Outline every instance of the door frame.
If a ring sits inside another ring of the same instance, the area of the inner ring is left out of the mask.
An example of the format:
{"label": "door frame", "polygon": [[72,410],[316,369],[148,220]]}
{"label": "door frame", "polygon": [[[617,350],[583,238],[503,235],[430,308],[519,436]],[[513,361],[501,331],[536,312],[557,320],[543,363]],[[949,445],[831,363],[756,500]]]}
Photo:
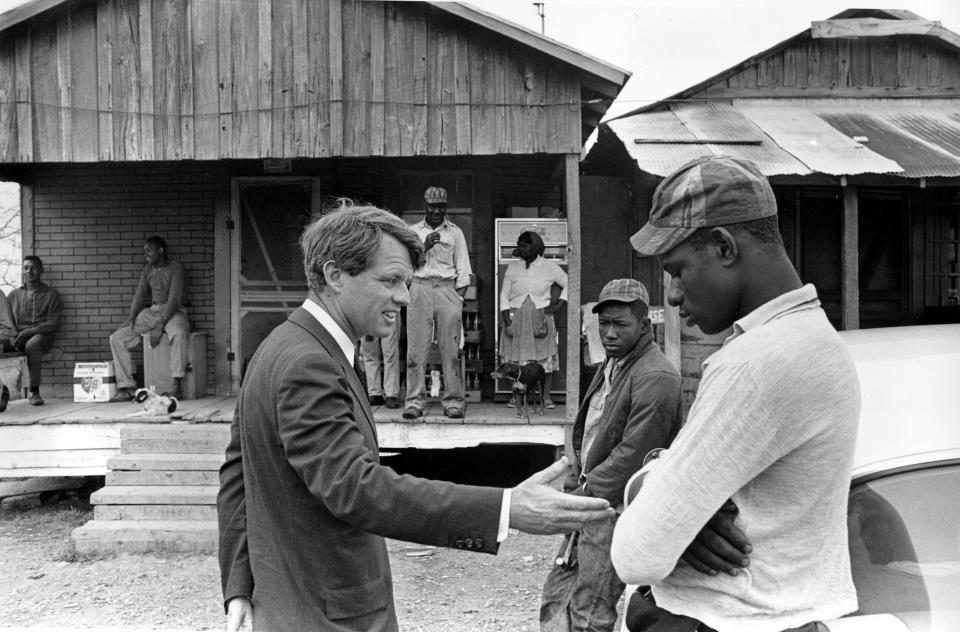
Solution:
{"label": "door frame", "polygon": [[230,334],[227,350],[230,360],[230,394],[236,394],[239,390],[242,359],[238,356],[241,346],[240,300],[241,234],[242,223],[240,197],[242,187],[250,185],[295,184],[306,184],[310,186],[310,208],[314,214],[322,209],[321,178],[314,176],[274,176],[272,177],[231,177],[230,206],[230,234],[228,243],[230,267]]}

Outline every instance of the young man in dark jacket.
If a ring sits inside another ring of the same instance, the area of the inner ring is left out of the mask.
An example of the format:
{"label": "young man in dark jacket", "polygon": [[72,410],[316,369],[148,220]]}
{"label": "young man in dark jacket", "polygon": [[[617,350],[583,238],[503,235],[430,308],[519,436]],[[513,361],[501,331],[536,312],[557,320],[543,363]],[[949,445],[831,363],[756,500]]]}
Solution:
{"label": "young man in dark jacket", "polygon": [[[592,312],[599,314],[600,335],[607,357],[589,387],[577,415],[572,434],[573,456],[564,489],[573,493],[606,499],[615,507],[622,505],[624,487],[630,477],[641,468],[645,456],[652,450],[668,446],[682,424],[680,374],[664,356],[654,338],[648,314],[649,297],[646,289],[638,280],[618,279],[606,283]],[[544,585],[540,617],[542,632],[612,631],[617,617],[616,605],[624,588],[610,561],[610,544],[616,518],[590,524],[565,538],[557,563],[551,570]]]}

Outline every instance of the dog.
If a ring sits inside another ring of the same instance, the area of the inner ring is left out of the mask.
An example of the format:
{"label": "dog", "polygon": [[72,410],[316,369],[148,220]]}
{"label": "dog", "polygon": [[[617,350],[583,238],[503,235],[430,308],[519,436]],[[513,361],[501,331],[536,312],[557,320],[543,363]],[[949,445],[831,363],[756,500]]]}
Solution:
{"label": "dog", "polygon": [[135,392],[134,401],[142,405],[142,410],[127,415],[127,417],[148,416],[162,416],[171,414],[176,411],[178,404],[177,398],[171,396],[165,392],[158,395],[152,389],[140,388]]}
{"label": "dog", "polygon": [[[539,414],[544,415],[544,390],[545,372],[541,364],[537,362],[530,362],[522,366],[515,363],[503,363],[490,376],[495,379],[504,379],[511,380],[514,398],[517,404],[517,417],[525,417],[529,423],[530,417],[529,402],[533,401],[533,412],[538,413],[536,404],[539,400]],[[537,398],[533,399],[532,394],[536,393]]]}

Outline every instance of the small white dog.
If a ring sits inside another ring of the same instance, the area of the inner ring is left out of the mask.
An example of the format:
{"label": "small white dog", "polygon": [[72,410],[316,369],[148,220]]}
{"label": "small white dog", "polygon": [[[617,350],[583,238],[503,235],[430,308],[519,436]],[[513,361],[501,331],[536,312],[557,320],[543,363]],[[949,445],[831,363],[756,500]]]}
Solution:
{"label": "small white dog", "polygon": [[176,411],[178,404],[178,400],[165,392],[158,395],[152,389],[140,388],[135,392],[134,401],[142,405],[142,410],[127,415],[127,417],[146,416],[159,416],[168,415]]}

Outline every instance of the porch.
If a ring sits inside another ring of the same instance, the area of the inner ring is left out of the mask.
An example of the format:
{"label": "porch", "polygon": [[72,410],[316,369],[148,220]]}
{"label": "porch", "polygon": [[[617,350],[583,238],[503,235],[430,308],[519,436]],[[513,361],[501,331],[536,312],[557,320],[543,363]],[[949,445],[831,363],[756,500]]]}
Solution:
{"label": "porch", "polygon": [[[107,474],[108,460],[120,454],[122,429],[134,429],[140,426],[169,427],[173,434],[185,425],[203,425],[210,429],[209,440],[222,446],[212,451],[221,455],[228,439],[229,425],[236,403],[236,396],[212,396],[181,402],[181,409],[169,417],[130,416],[141,410],[136,403],[74,403],[71,396],[44,393],[46,405],[37,407],[30,406],[25,398],[11,401],[6,411],[0,414],[0,477],[85,476]],[[503,404],[485,402],[469,404],[464,419],[446,419],[439,403],[427,403],[424,418],[416,420],[402,419],[401,410],[379,406],[374,409],[381,449],[386,451],[412,448],[437,449],[472,447],[484,444],[533,444],[563,446],[566,425],[566,408],[561,405],[540,415],[532,415],[529,423]]]}

